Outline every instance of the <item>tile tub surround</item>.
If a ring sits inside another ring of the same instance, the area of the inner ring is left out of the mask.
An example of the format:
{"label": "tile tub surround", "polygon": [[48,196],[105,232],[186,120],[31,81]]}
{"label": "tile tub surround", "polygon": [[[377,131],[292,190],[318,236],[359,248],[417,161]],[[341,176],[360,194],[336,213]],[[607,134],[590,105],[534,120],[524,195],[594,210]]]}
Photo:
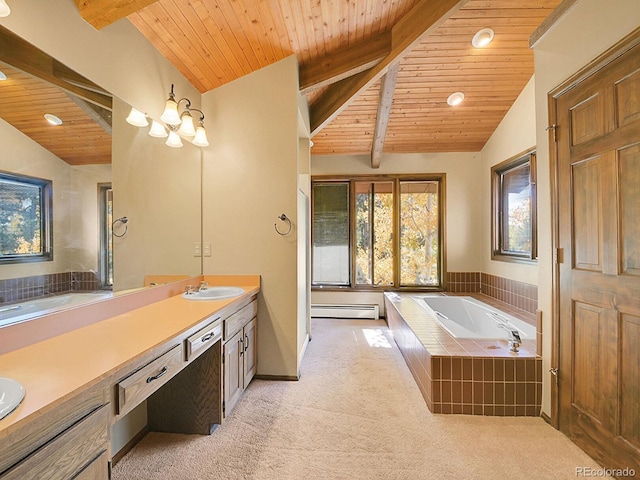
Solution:
{"label": "tile tub surround", "polygon": [[[385,309],[389,326],[412,374],[429,408],[433,413],[508,416],[539,416],[542,402],[542,362],[535,352],[535,341],[525,340],[518,353],[510,353],[506,340],[488,340],[456,339],[445,330],[407,294],[385,294]],[[472,295],[488,304],[482,295]]]}
{"label": "tile tub surround", "polygon": [[0,305],[25,301],[54,294],[58,294],[81,291],[91,291],[98,290],[99,286],[99,281],[97,275],[93,272],[66,272],[60,273],[48,274],[0,280]]}
{"label": "tile tub surround", "polygon": [[507,278],[479,272],[448,272],[446,275],[446,291],[452,293],[481,293],[502,302],[527,314],[534,315],[538,307],[538,290],[537,286],[514,280]]}

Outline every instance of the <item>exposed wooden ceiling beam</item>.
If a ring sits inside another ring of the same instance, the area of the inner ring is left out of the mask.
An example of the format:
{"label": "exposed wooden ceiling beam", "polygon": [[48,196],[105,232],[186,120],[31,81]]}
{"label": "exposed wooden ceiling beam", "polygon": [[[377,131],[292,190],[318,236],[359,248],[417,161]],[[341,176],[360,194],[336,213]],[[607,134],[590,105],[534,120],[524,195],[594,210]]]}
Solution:
{"label": "exposed wooden ceiling beam", "polygon": [[399,65],[395,64],[389,68],[387,72],[382,78],[374,134],[372,146],[371,159],[371,167],[375,169],[380,167],[382,153],[391,109]]}
{"label": "exposed wooden ceiling beam", "polygon": [[300,90],[302,94],[306,94],[313,90],[332,84],[373,67],[382,61],[391,51],[391,33],[387,32],[377,37],[338,51],[306,65],[301,65],[299,74]]}
{"label": "exposed wooden ceiling beam", "polygon": [[74,0],[82,18],[98,30],[118,20],[138,11],[147,6],[156,2],[158,0]]}
{"label": "exposed wooden ceiling beam", "polygon": [[100,86],[89,80],[85,77],[72,70],[60,62],[52,58],[52,72],[55,77],[63,81],[81,88],[87,90],[102,94],[103,95],[111,96],[110,92],[109,92]]}
{"label": "exposed wooden ceiling beam", "polygon": [[312,107],[310,112],[311,120],[311,136],[315,135],[349,105],[353,99],[383,76],[391,66],[398,63],[420,40],[423,36],[432,33],[446,20],[466,4],[468,0],[422,0],[401,19],[392,29],[392,50],[382,61],[369,70],[332,85],[328,88],[326,93]]}
{"label": "exposed wooden ceiling beam", "polygon": [[[32,45],[26,42],[8,30],[0,26],[0,59],[7,64],[33,76],[55,85],[69,93],[108,110],[112,110],[112,96],[91,81],[74,72],[75,83],[72,83],[55,75],[54,70],[54,59]],[[85,87],[79,86],[80,78]],[[67,73],[72,71],[66,69]]]}

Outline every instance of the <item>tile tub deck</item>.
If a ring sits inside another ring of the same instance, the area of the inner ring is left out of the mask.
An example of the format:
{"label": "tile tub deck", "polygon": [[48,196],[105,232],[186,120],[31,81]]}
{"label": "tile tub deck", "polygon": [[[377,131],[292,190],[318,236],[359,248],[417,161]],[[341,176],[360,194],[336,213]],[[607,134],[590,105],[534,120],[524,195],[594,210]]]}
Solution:
{"label": "tile tub deck", "polygon": [[[506,416],[539,416],[542,402],[542,358],[536,355],[536,341],[524,340],[518,353],[510,352],[506,340],[456,339],[444,329],[410,297],[416,294],[404,293],[385,293],[385,307],[387,322],[411,372],[429,408],[434,413]],[[481,294],[469,294],[475,298],[531,323],[535,319],[524,317]]]}

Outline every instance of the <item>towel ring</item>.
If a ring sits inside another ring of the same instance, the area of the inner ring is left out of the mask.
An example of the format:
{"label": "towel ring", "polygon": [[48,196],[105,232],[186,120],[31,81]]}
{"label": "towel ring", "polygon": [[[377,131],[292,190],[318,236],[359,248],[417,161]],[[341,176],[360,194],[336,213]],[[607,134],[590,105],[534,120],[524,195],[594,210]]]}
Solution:
{"label": "towel ring", "polygon": [[[118,237],[122,237],[126,235],[128,228],[127,224],[128,220],[129,219],[125,216],[117,219],[112,222],[112,232],[113,236]],[[115,233],[115,230],[114,230],[116,223],[121,223],[125,225],[125,227],[124,231],[120,234]]]}
{"label": "towel ring", "polygon": [[274,223],[274,228],[277,233],[282,236],[284,236],[288,235],[291,231],[292,227],[292,223],[290,219],[285,215],[287,214],[282,213],[281,215],[277,217],[279,221],[284,221],[288,223],[288,230],[285,232],[281,232],[278,228],[276,223]]}

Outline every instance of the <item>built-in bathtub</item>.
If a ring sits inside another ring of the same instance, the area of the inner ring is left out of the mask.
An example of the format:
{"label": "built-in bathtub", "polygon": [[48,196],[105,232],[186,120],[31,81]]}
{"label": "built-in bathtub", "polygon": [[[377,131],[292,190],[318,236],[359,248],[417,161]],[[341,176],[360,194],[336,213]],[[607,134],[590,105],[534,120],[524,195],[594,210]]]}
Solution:
{"label": "built-in bathtub", "polygon": [[[535,319],[508,312],[494,304],[485,303],[483,295],[465,296],[428,295],[385,293],[386,318],[395,340],[430,410],[435,413],[445,413],[504,416],[539,416],[542,398],[542,359],[536,355],[536,338]],[[518,330],[522,341],[517,352],[512,351],[507,330],[503,327],[496,327],[497,323],[504,323]]]}
{"label": "built-in bathtub", "polygon": [[478,339],[509,339],[508,330],[516,330],[522,340],[536,340],[536,327],[514,316],[490,306],[470,296],[421,295],[423,296],[411,296],[419,305],[432,315],[433,319],[455,338]]}
{"label": "built-in bathtub", "polygon": [[64,294],[30,300],[25,302],[0,306],[0,328],[26,321],[38,316],[51,313],[98,300],[112,297],[112,292],[100,291],[98,292],[88,292]]}

